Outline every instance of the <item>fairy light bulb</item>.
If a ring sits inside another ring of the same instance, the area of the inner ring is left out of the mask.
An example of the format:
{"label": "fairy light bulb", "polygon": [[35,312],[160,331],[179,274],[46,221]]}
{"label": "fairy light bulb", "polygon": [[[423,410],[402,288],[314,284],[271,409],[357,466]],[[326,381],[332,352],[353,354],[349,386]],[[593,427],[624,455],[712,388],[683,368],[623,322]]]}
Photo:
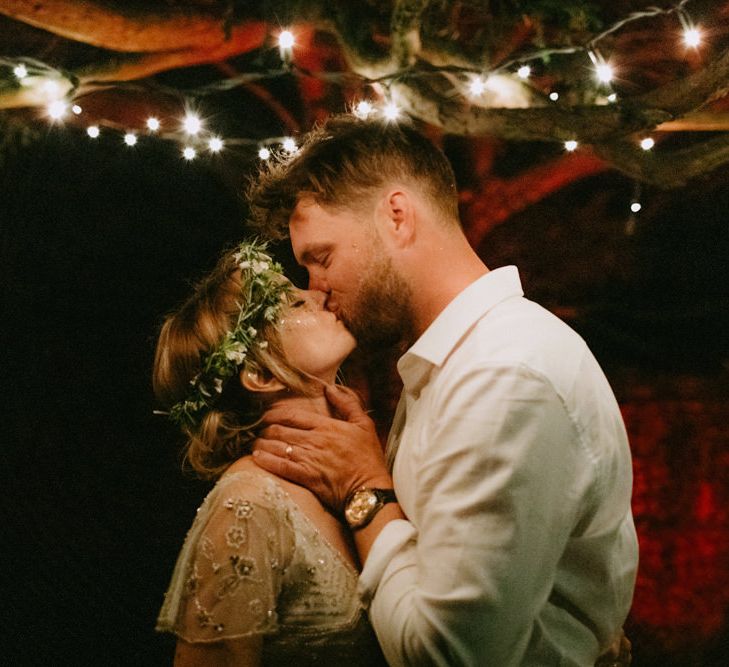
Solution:
{"label": "fairy light bulb", "polygon": [[211,152],[216,153],[220,152],[223,149],[224,143],[222,139],[218,137],[211,137],[208,142],[208,147]]}
{"label": "fairy light bulb", "polygon": [[278,41],[280,49],[285,49],[289,50],[293,48],[295,41],[294,35],[291,31],[287,30],[283,30],[279,35]]}
{"label": "fairy light bulb", "polygon": [[595,66],[595,73],[597,78],[600,82],[605,84],[609,83],[613,80],[614,76],[614,71],[611,65],[605,62],[598,62]]}
{"label": "fairy light bulb", "polygon": [[127,146],[131,147],[136,145],[137,143],[137,136],[133,133],[129,132],[124,135],[124,142]]}
{"label": "fairy light bulb", "polygon": [[258,154],[259,158],[263,160],[267,160],[271,157],[271,153],[269,149],[264,147],[263,147],[259,149]]}
{"label": "fairy light bulb", "polygon": [[469,91],[472,96],[475,97],[482,95],[486,87],[486,84],[482,77],[477,76],[472,79],[469,85]]}
{"label": "fairy light bulb", "polygon": [[195,149],[190,146],[185,146],[182,152],[183,157],[188,161],[192,160],[196,157],[197,153]]}
{"label": "fairy light bulb", "polygon": [[654,147],[655,143],[654,139],[650,137],[645,137],[647,138],[642,139],[640,143],[641,148],[646,151],[650,150]]}
{"label": "fairy light bulb", "polygon": [[83,111],[81,106],[77,104],[74,104],[71,108],[72,113],[75,115],[80,115]]}
{"label": "fairy light bulb", "polygon": [[575,151],[576,150],[578,146],[578,142],[575,140],[568,140],[564,142],[564,147],[566,151],[571,152]]}
{"label": "fairy light bulb", "polygon": [[283,140],[282,145],[283,149],[288,153],[292,153],[296,152],[298,148],[296,143],[294,139],[290,137],[288,137]]}
{"label": "fairy light bulb", "polygon": [[607,98],[608,102],[613,103],[617,100],[617,95],[616,93],[612,93],[607,96]]}
{"label": "fairy light bulb", "polygon": [[158,131],[161,125],[159,119],[155,117],[149,117],[146,122],[146,125],[149,131],[154,132]]}
{"label": "fairy light bulb", "polygon": [[354,110],[354,114],[359,118],[364,120],[372,113],[373,109],[371,103],[365,100],[361,100],[356,106]]}
{"label": "fairy light bulb", "polygon": [[528,65],[522,65],[517,71],[517,73],[518,77],[522,79],[526,79],[530,76],[531,72],[531,67]]}
{"label": "fairy light bulb", "polygon": [[197,135],[201,131],[202,127],[202,122],[198,115],[192,113],[188,113],[183,121],[183,127],[186,132],[190,135]]}
{"label": "fairy light bulb", "polygon": [[93,139],[98,138],[100,134],[100,129],[97,125],[92,125],[88,127],[86,131],[88,136]]}
{"label": "fairy light bulb", "polygon": [[295,43],[294,35],[288,30],[283,30],[279,35],[278,40],[280,57],[285,65],[289,65],[292,57],[292,50]]}
{"label": "fairy light bulb", "polygon": [[555,91],[554,91],[549,94],[549,99],[552,101],[556,102],[559,98],[559,93]]}
{"label": "fairy light bulb", "polygon": [[391,122],[395,122],[400,115],[400,110],[396,104],[392,101],[387,103],[383,109],[383,115],[385,119]]}
{"label": "fairy light bulb", "polygon": [[60,120],[66,113],[68,109],[68,105],[62,100],[54,100],[48,105],[47,110],[48,116],[54,120]]}
{"label": "fairy light bulb", "polygon": [[23,64],[18,64],[13,70],[14,75],[21,80],[28,76],[28,72],[27,67]]}
{"label": "fairy light bulb", "polygon": [[702,38],[701,31],[696,27],[685,27],[683,34],[683,40],[686,46],[692,48],[696,48],[701,44]]}
{"label": "fairy light bulb", "polygon": [[642,208],[642,204],[641,206],[640,202],[635,201],[637,202],[632,202],[630,206],[630,209],[632,213],[638,213]]}

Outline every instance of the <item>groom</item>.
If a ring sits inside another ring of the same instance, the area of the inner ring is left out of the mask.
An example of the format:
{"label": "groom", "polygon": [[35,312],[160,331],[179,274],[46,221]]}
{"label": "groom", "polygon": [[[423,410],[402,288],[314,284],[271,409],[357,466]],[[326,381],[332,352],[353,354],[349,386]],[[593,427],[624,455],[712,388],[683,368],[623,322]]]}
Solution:
{"label": "groom", "polygon": [[347,325],[365,349],[405,342],[410,347],[397,364],[404,388],[387,444],[387,461],[381,450],[372,421],[346,391],[328,386],[327,397],[341,420],[273,409],[253,457],[263,468],[310,488],[330,509],[348,521],[363,565],[359,588],[385,655],[391,665],[592,665],[618,635],[631,603],[637,564],[637,542],[630,509],[631,459],[622,419],[607,380],[582,339],[561,321],[523,295],[516,267],[489,270],[469,245],[460,227],[454,174],[445,156],[413,129],[339,115],[309,134],[299,153],[270,167],[251,188],[252,213],[272,236],[289,234],[297,261],[309,271],[310,288],[326,293],[326,307]]}

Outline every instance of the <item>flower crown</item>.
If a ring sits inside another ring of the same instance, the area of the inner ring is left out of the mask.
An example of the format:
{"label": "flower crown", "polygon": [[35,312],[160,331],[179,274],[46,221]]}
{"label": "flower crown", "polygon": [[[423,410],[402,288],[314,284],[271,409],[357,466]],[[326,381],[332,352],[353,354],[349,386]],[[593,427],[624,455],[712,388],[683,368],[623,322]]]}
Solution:
{"label": "flower crown", "polygon": [[216,347],[201,355],[201,370],[190,382],[191,390],[186,399],[177,403],[170,408],[169,419],[183,427],[194,428],[199,424],[205,412],[212,407],[221,393],[226,380],[237,373],[253,344],[265,349],[267,341],[255,341],[260,329],[265,323],[275,321],[281,308],[286,302],[292,285],[284,278],[282,267],[266,254],[267,244],[254,239],[242,243],[232,257],[235,265],[241,272],[241,300],[238,304],[240,311],[234,326]]}

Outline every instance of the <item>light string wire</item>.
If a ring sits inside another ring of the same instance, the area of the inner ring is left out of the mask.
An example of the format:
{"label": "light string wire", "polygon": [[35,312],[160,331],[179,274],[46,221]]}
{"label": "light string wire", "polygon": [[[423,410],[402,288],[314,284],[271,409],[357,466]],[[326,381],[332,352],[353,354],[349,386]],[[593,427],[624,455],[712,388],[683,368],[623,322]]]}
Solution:
{"label": "light string wire", "polygon": [[[16,58],[0,57],[0,66],[11,68],[22,85],[34,83],[55,86],[63,92],[54,98],[52,90],[47,93],[51,104],[57,105],[49,114],[56,121],[71,107],[78,116],[82,112],[78,103],[93,92],[119,89],[142,92],[152,92],[186,100],[203,98],[255,82],[289,76],[309,77],[326,82],[340,84],[355,82],[377,89],[378,84],[385,88],[385,106],[380,112],[386,120],[394,121],[400,112],[389,97],[390,86],[396,82],[436,76],[472,77],[471,97],[480,96],[486,86],[473,86],[474,80],[495,75],[513,74],[514,67],[556,55],[586,53],[595,67],[601,85],[609,88],[613,71],[597,49],[599,43],[628,24],[641,20],[676,14],[685,32],[696,29],[685,9],[690,0],[681,0],[677,4],[666,7],[655,6],[630,13],[581,45],[543,48],[518,54],[495,66],[484,70],[453,65],[402,68],[378,77],[369,77],[350,71],[328,72],[312,71],[295,63],[291,56],[295,37],[287,30],[278,35],[282,67],[245,72],[193,88],[172,87],[149,79],[126,81],[82,79],[74,73],[30,57]],[[211,152],[219,152],[225,146],[257,147],[261,159],[267,159],[271,153],[269,147],[282,143],[289,152],[296,150],[294,139],[284,136],[263,138],[228,137],[223,140],[205,131],[200,136],[216,143]],[[200,144],[198,133],[162,128],[158,121],[156,129],[142,130],[165,140],[185,143],[183,154],[186,159],[192,159],[198,154],[191,144]],[[126,131],[120,123],[106,119],[100,119],[86,130],[95,139],[100,133],[99,125],[111,130]],[[356,114],[365,116],[378,110],[366,100],[353,109]],[[530,85],[537,99],[556,101],[559,96],[556,92],[547,93]],[[125,142],[131,146],[136,144],[136,135],[127,131]],[[565,141],[565,150],[572,151],[577,148],[577,141]],[[609,103],[617,100],[613,93],[606,98]]]}

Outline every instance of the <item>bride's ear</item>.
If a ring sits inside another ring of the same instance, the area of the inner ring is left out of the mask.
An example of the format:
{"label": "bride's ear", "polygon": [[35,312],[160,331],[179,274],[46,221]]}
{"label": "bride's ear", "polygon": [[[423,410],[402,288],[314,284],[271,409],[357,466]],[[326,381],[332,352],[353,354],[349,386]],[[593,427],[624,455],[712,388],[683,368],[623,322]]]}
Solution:
{"label": "bride's ear", "polygon": [[267,393],[279,392],[286,389],[285,385],[271,374],[257,370],[247,369],[245,368],[240,371],[239,376],[240,381],[243,387],[250,392]]}

